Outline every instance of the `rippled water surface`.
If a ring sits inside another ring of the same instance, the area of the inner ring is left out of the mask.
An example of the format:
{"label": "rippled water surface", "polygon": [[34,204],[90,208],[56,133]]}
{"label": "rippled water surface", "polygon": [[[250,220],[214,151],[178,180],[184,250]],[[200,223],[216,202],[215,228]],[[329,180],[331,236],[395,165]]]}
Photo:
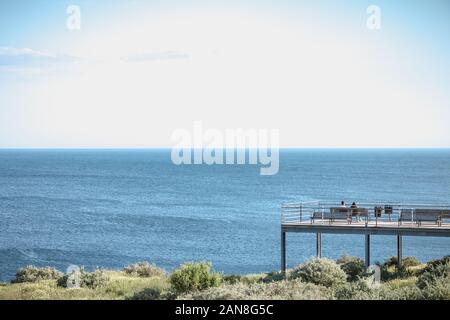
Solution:
{"label": "rippled water surface", "polygon": [[[215,269],[230,273],[254,273],[279,269],[280,203],[287,201],[341,199],[348,201],[380,200],[389,201],[450,203],[450,149],[392,149],[388,150],[334,149],[301,149],[280,151],[280,172],[274,176],[260,176],[258,166],[220,166],[194,165],[174,166],[170,159],[170,150],[0,150],[0,281],[13,278],[16,269],[29,264],[55,266],[64,271],[70,264],[84,265],[88,268],[98,267],[117,268],[136,261],[149,260],[169,270],[186,260],[212,260]],[[450,253],[450,238],[435,238],[405,237],[404,242],[404,255],[414,255],[424,261]],[[324,256],[335,258],[345,253],[363,257],[364,243],[362,236],[324,235],[322,239]],[[288,235],[288,264],[292,265],[300,262],[315,254],[314,235]],[[382,260],[396,253],[395,237],[374,236],[372,244],[372,260]]]}

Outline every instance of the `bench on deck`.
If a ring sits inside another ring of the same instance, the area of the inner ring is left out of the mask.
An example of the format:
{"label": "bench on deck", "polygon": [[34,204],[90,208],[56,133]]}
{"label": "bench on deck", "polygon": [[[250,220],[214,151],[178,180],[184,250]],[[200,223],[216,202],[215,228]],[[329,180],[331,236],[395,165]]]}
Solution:
{"label": "bench on deck", "polygon": [[402,209],[399,216],[398,223],[399,226],[402,225],[402,222],[411,222],[411,223],[415,222],[414,217],[414,210],[412,209]]}
{"label": "bench on deck", "polygon": [[311,223],[314,223],[316,219],[317,220],[328,220],[331,224],[332,220],[332,216],[330,212],[323,212],[315,211],[311,217]]}
{"label": "bench on deck", "polygon": [[440,224],[441,226],[443,222],[444,223],[445,220],[450,220],[450,210],[442,210],[441,215]]}
{"label": "bench on deck", "polygon": [[398,220],[400,226],[404,222],[408,222],[417,223],[418,226],[420,226],[424,223],[432,223],[437,224],[441,227],[443,219],[450,217],[450,210],[432,209],[426,209],[420,208],[415,210],[411,209],[402,209],[400,213],[399,222]]}
{"label": "bench on deck", "polygon": [[311,217],[311,223],[313,223],[317,220],[328,220],[329,224],[337,220],[344,220],[350,223],[351,217],[350,213],[351,213],[350,208],[343,208],[339,207],[337,208],[330,208],[330,212],[324,211],[323,212],[317,211],[313,212],[312,216]]}
{"label": "bench on deck", "polygon": [[442,210],[436,209],[416,209],[414,212],[415,219],[417,223],[419,226],[424,222],[431,222],[436,224],[441,225],[441,222]]}
{"label": "bench on deck", "polygon": [[353,209],[348,208],[338,207],[330,208],[330,212],[332,219],[333,222],[337,220],[346,221],[349,223],[351,223],[351,210]]}
{"label": "bench on deck", "polygon": [[368,221],[369,216],[369,212],[367,208],[352,208],[351,211],[352,212],[351,216],[357,217],[358,221],[361,217],[365,218],[366,221]]}

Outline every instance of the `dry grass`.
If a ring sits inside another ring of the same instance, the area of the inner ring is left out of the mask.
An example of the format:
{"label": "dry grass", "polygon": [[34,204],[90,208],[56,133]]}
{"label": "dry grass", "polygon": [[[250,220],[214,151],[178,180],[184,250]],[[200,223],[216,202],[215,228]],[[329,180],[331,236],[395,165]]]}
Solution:
{"label": "dry grass", "polygon": [[144,278],[136,276],[129,276],[122,272],[112,271],[105,271],[110,278],[106,285],[96,289],[82,288],[70,289],[58,287],[55,280],[45,280],[34,283],[26,283],[4,284],[0,285],[0,299],[13,300],[28,300],[41,299],[64,300],[88,300],[92,299],[99,300],[129,299],[135,294],[147,288],[156,288],[163,291],[169,289],[168,280],[164,277],[154,277]]}

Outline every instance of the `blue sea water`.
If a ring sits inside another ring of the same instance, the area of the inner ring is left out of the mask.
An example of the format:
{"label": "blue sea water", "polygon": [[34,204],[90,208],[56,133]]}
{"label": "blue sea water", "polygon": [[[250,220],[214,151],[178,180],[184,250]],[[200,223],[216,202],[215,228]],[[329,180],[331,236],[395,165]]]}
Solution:
{"label": "blue sea water", "polygon": [[[54,266],[64,271],[71,264],[88,267],[120,268],[136,261],[148,260],[169,270],[186,261],[212,261],[215,269],[227,273],[252,273],[279,270],[280,204],[287,201],[341,199],[350,201],[380,200],[389,201],[450,203],[450,149],[302,149],[280,150],[280,172],[274,176],[260,176],[258,166],[244,165],[175,165],[170,161],[170,149],[154,150],[0,150],[0,281],[10,280],[18,268],[27,265]],[[450,254],[450,238],[405,237],[404,242],[404,255],[413,255],[424,261]],[[322,255],[335,259],[345,253],[364,257],[364,237],[357,235],[323,235],[322,240]],[[314,255],[315,246],[313,234],[288,234],[288,265],[292,266]],[[395,254],[396,246],[395,237],[374,236],[372,242],[372,261],[381,261]]]}

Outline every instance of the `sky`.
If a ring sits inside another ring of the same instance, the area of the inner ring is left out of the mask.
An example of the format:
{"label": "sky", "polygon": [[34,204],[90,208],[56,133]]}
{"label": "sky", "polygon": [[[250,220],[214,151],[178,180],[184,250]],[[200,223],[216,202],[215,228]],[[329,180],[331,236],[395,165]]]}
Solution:
{"label": "sky", "polygon": [[[14,0],[0,0],[0,148],[171,147],[171,134],[180,128],[192,130],[194,121],[202,121],[203,127],[224,131],[228,129],[278,129],[280,147],[450,147],[450,58],[450,1],[441,0],[419,1],[308,1],[268,0],[188,1]],[[380,10],[380,29],[369,29],[367,7],[375,4]],[[75,16],[67,10],[73,4],[80,9],[80,29],[68,28],[67,21]]]}

